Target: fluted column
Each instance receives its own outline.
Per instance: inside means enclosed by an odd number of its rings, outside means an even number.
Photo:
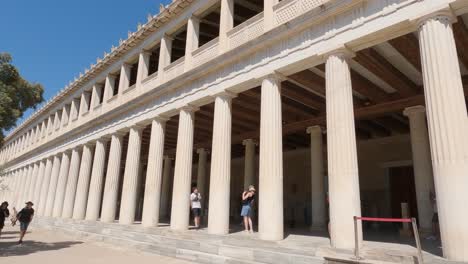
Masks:
[[[197,177],[197,187],[200,194],[204,197],[204,201],[207,201],[206,182],[207,173],[206,172],[207,154],[208,154],[207,150],[203,148],[198,148],[200,149],[197,149],[198,156]],[[206,209],[206,205],[205,203],[205,207]]]
[[[255,150],[256,142],[252,139],[245,139],[247,140],[243,140],[243,144],[245,147],[244,168],[244,190],[247,190],[250,185],[254,185],[255,181]]]
[[[429,140],[424,106],[413,106],[405,109],[404,113],[409,119],[411,140],[413,163],[414,175],[416,192],[418,215],[418,224],[420,228],[425,231],[431,231],[433,210],[430,198],[430,192],[434,190],[434,185],[432,167],[431,161]]]
[[[124,174],[122,193],[122,196],[120,208],[119,224],[132,224],[135,218],[136,206],[138,194],[138,189],[140,182],[139,172],[140,166],[141,142],[142,131],[145,127],[136,125],[130,128],[128,146]]]
[[[466,105],[454,37],[451,23],[455,20],[449,15],[441,14],[424,20],[419,29],[419,39],[422,62],[422,68],[431,152],[440,226],[443,251],[445,257],[454,261],[468,261],[468,227],[467,223],[468,213],[465,209],[468,198],[468,193],[466,189],[468,185],[468,126]]]
[[[171,229],[178,230],[184,230],[188,229],[189,221],[189,212],[190,208],[189,199],[191,184],[191,177],[193,153],[192,154],[193,146],[194,120],[194,109],[191,107],[186,107],[181,109],[179,115],[178,136],[177,141],[176,156],[174,178],[172,202],[171,215]]]
[[[139,55],[138,66],[136,84],[137,88],[140,87],[142,82],[148,75],[149,64],[151,53],[150,51],[143,50]]]
[[[32,183],[32,175],[33,167],[35,167],[31,164],[26,166],[27,169],[26,178],[24,189],[22,196],[22,200],[24,201],[28,200],[29,201],[31,197],[30,198],[29,190],[30,186]]]
[[[85,218],[86,208],[88,198],[89,186],[91,174],[93,155],[94,146],[89,143],[83,146],[82,156],[81,161],[78,180],[75,199],[74,203],[73,214],[73,219],[79,220],[83,220]]]
[[[234,0],[221,0],[220,15],[219,38],[220,51],[222,52],[227,51],[229,47],[227,31],[228,33],[234,26]]]
[[[162,179],[163,155],[164,147],[165,125],[166,120],[160,118],[152,121],[150,144],[148,157],[147,176],[146,174],[145,190],[143,208],[142,225],[146,227],[158,226],[159,220],[159,214],[161,193]]]
[[[118,190],[119,186],[120,174],[121,154],[122,150],[123,133],[119,132],[113,134],[111,140],[111,144],[106,176],[106,180],[104,190],[104,194],[101,212],[101,222],[113,222],[115,219],[117,204]]]
[[[17,190],[16,197],[16,207],[17,205],[20,209],[21,208],[25,201],[22,201],[22,194],[24,190],[26,179],[26,169],[24,168],[20,168],[18,173],[19,183]]]
[[[280,240],[284,238],[283,215],[283,164],[282,135],[281,85],[281,81],[277,75],[269,75],[262,81],[261,94],[261,112],[260,135],[259,179],[259,189],[262,193],[259,196],[259,234],[261,239],[266,240]]]
[[[195,16],[192,13],[192,16],[188,19],[187,26],[186,44],[185,51],[185,59],[184,66],[186,72],[192,68],[192,52],[198,48],[199,42],[199,35],[200,19]]]
[[[106,138],[101,138],[96,141],[95,151],[91,176],[91,180],[89,189],[88,202],[87,200],[86,214],[85,219],[88,220],[95,221],[99,218],[99,214],[101,205],[101,201],[104,183],[104,174],[106,155],[106,150],[108,139]]]
[[[39,168],[36,183],[33,198],[33,203],[34,201],[37,205],[39,203],[41,190],[42,186],[43,179],[46,165],[46,161],[45,160],[41,160],[39,164]]]
[[[31,175],[31,183],[28,189],[28,198],[26,199],[33,201],[34,199],[34,193],[37,180],[38,177],[39,163],[37,162],[32,165],[33,167],[33,169]]]
[[[171,200],[170,197],[171,192],[170,194],[171,189],[170,188],[172,180],[171,178],[172,164],[172,160],[173,159],[168,156],[164,156],[163,176],[162,177],[161,199],[160,204],[160,216],[163,218],[168,218],[169,216],[169,205]]]
[[[61,162],[59,155],[58,154],[54,156],[50,182],[47,195],[46,202],[45,211],[44,216],[48,216],[48,217],[52,216],[53,209],[56,191],[57,191],[57,185],[59,177],[60,168]]]
[[[53,217],[61,217],[65,196],[65,192],[68,178],[68,174],[70,163],[70,156],[71,154],[67,151],[62,153],[61,162],[59,172],[59,176],[57,186],[54,203],[53,212]]]
[[[327,130],[328,156],[329,189],[330,205],[330,226],[332,247],[341,248],[349,249],[354,248],[354,224],[353,217],[361,215],[358,168],[352,92],[352,86],[350,74],[350,69],[345,54],[336,53],[329,56],[326,63],[326,108]],[[362,232],[360,223],[358,229],[359,243],[362,243]]]
[[[54,158],[50,157],[46,159],[46,164],[43,178],[41,190],[40,197],[38,204],[36,206],[38,215],[43,216],[45,213],[45,206],[47,198],[48,190],[50,182],[52,167],[52,163],[53,159]]]
[[[230,187],[231,161],[231,146],[232,122],[231,103],[233,95],[227,92],[216,95],[215,102],[213,129],[212,152],[210,178],[210,208],[208,216],[208,233],[213,234],[227,234],[229,230]]]
[[[68,174],[68,178],[66,186],[65,196],[61,218],[71,218],[73,213],[74,201],[75,201],[77,185],[79,174],[80,167],[81,153],[80,147],[75,147],[72,151],[69,171]]]
[[[311,187],[312,221],[311,230],[319,230],[324,228],[326,223],[325,197],[324,182],[323,158],[322,137],[322,130],[320,126],[307,127],[307,131],[310,135],[311,168]]]

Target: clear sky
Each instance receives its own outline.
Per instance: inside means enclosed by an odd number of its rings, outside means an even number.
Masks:
[[[45,89],[44,97],[46,100],[52,97],[71,80],[91,64],[96,62],[98,56],[102,58],[104,51],[109,52],[112,45],[117,46],[120,38],[126,39],[128,30],[135,31],[138,23],[146,23],[148,14],[154,15],[159,13],[159,3],[167,4],[171,0],[79,0],[75,1],[63,0],[7,0],[1,1],[0,12],[0,52],[9,52],[13,58],[13,63],[27,80],[41,83]],[[27,118],[33,111],[28,111],[23,118]]]

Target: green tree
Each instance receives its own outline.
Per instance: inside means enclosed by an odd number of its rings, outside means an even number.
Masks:
[[[43,89],[42,85],[35,83],[31,83],[22,78],[16,67],[11,64],[13,58],[7,53],[0,53],[0,146],[3,145],[4,133],[14,127],[18,119],[22,117],[25,111],[30,108],[34,108],[43,101]]]

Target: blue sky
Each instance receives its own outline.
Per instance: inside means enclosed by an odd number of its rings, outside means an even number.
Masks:
[[[0,52],[9,52],[13,58],[13,63],[27,80],[41,83],[45,89],[44,97],[46,100],[52,97],[70,81],[92,63],[96,62],[97,56],[102,57],[104,51],[109,51],[112,45],[117,46],[119,38],[126,39],[128,30],[135,31],[138,22],[144,23],[148,14],[156,15],[159,11],[160,0],[81,0],[77,1],[57,0],[14,0],[12,1],[1,1],[0,22]],[[24,116],[23,119],[30,115],[32,111],[28,111]],[[169,0],[162,0],[162,3],[167,4]]]

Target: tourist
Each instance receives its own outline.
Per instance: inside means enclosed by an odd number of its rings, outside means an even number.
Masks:
[[[438,238],[439,230],[439,226],[438,211],[436,197],[435,193],[432,191],[429,192],[429,197],[433,208],[432,227],[432,235],[431,235],[425,238],[427,239],[430,240],[437,240]]]
[[[27,202],[25,207],[17,214],[17,219],[19,220],[20,224],[20,240],[19,238],[18,244],[22,244],[24,236],[31,221],[32,221],[34,214],[34,209],[32,208],[33,204],[30,200],[29,202]]]
[[[194,217],[194,222],[196,229],[199,229],[200,227],[201,206],[201,195],[198,191],[198,189],[197,187],[193,187],[192,192],[190,196],[192,212]]]
[[[255,198],[255,193],[256,191],[253,185],[250,185],[247,191],[242,192],[242,204],[241,215],[243,218],[244,222],[245,232],[249,232],[253,233],[253,226],[251,216],[253,203]]]
[[[5,219],[9,217],[8,202],[4,201],[0,206],[0,237],[3,227],[4,227]]]

